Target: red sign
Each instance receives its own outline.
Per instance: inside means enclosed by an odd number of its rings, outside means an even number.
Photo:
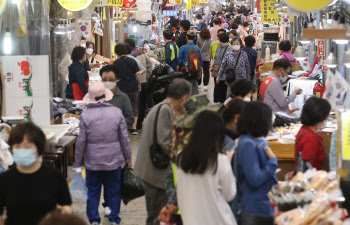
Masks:
[[[319,40],[318,43],[318,56],[325,56],[325,44],[324,40]]]
[[[262,0],[258,0],[257,3],[257,13],[261,13],[261,5],[260,5]]]

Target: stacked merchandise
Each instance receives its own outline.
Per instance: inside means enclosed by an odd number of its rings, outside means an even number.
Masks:
[[[338,203],[344,200],[342,193],[339,187],[339,182],[335,172],[318,171],[314,169],[313,170],[309,170],[304,173],[297,173],[293,179],[289,182],[281,182],[272,188],[269,194],[270,200],[273,205],[275,205],[279,212],[275,221],[277,225],[294,225],[298,224],[303,225],[309,224],[314,225],[319,225],[323,224],[332,225],[343,224],[343,222],[348,215],[346,210],[341,208]]]

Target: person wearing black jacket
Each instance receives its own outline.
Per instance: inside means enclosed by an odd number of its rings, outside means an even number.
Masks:
[[[190,30],[190,21],[186,20],[182,20],[180,23],[180,28],[181,34],[178,38],[176,42],[176,43],[179,49],[182,46],[187,44],[187,38],[186,40],[187,35],[187,31]]]
[[[88,74],[85,68],[84,67],[84,63],[86,59],[86,49],[80,46],[78,46],[74,48],[72,53],[71,58],[73,62],[69,67],[69,84],[67,85],[66,92],[66,98],[78,100],[82,100],[85,95],[88,91],[88,85],[89,79]]]

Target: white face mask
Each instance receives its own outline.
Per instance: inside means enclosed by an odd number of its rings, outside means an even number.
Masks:
[[[80,44],[81,47],[86,48],[86,44]]]
[[[93,53],[93,49],[89,48],[87,50],[86,48],[86,52],[88,55],[92,55]]]
[[[220,16],[217,18],[221,19],[223,17]]]
[[[241,47],[240,45],[233,45],[232,47],[234,51],[239,51]]]
[[[251,98],[247,97],[245,97],[244,100],[246,102],[251,102]]]
[[[116,83],[114,82],[102,82],[105,87],[106,88],[110,90],[114,89],[114,88],[116,85]]]
[[[284,77],[280,77],[282,83],[285,83],[287,81],[288,77],[287,73],[286,75],[284,70],[283,69]]]
[[[229,41],[230,43],[232,40],[232,38],[230,38]]]

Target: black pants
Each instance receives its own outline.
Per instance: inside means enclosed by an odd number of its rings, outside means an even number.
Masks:
[[[203,61],[203,76],[202,78],[198,80],[198,85],[201,85],[202,81],[203,78],[203,82],[204,86],[208,86],[209,82],[210,70],[209,72],[210,66],[210,61]]]
[[[239,217],[239,225],[273,225],[274,223],[274,218],[270,216],[261,215],[248,213],[241,213]]]
[[[142,125],[145,115],[146,110],[151,107],[152,107],[152,100],[149,92],[148,89],[149,84],[147,83],[142,83],[141,86],[141,90],[139,98],[139,109],[138,114],[137,129],[142,129]]]
[[[216,82],[216,78],[214,78],[215,87],[214,90],[214,102],[217,103],[224,103],[226,99],[227,87],[226,82],[224,81],[220,81],[218,85]]]

